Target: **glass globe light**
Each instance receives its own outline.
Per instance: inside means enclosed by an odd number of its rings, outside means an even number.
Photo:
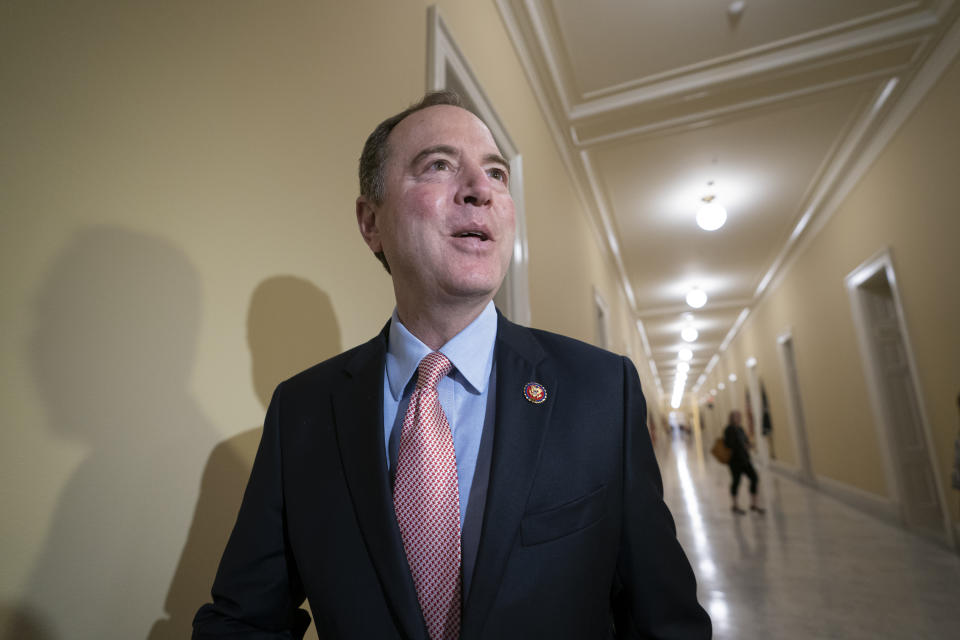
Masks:
[[[692,288],[686,295],[686,301],[688,305],[694,308],[701,308],[707,303],[707,294],[702,290],[698,288]]]
[[[702,199],[705,204],[701,206],[696,215],[696,220],[699,227],[704,230],[709,231],[713,231],[719,229],[725,224],[727,217],[727,213],[724,207],[716,200],[714,196],[708,196]]]

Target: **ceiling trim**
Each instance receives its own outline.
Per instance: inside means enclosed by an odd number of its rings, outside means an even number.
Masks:
[[[706,366],[695,384],[691,389],[691,393],[697,393],[701,387],[706,381],[713,369],[720,360],[720,353],[716,351]]]
[[[734,323],[722,342],[717,353],[721,353],[725,352],[736,335],[747,319],[751,312],[751,307],[745,307],[738,316]]]
[[[919,105],[949,66],[960,54],[960,21],[958,19],[903,90],[902,94],[892,106],[883,124],[866,144],[857,161],[848,172],[824,207],[824,213],[819,216],[809,232],[809,238],[816,236],[885,148],[896,133]]]
[[[805,34],[798,44],[784,48],[791,39],[717,58],[604,89],[605,97],[586,100],[568,109],[568,115],[573,120],[600,114],[613,110],[671,96],[697,91],[743,78],[781,70],[820,59],[843,55],[931,30],[940,23],[935,13],[922,11],[888,21],[820,38],[816,32]],[[544,52],[551,58],[555,57],[552,52]],[[825,32],[836,32],[832,29]]]
[[[525,44],[520,26],[509,0],[495,0],[512,42],[517,50],[519,59],[543,114],[565,167],[572,179],[572,183],[601,253],[606,254],[618,276],[631,313],[636,318],[637,309],[633,288],[624,268],[617,238],[609,222],[609,214],[601,209],[605,206],[599,196],[595,177],[588,159],[578,158],[582,164],[578,167],[574,159],[574,154],[550,106],[549,94],[537,74],[533,59]]]
[[[820,58],[840,55],[847,51],[868,48],[878,43],[898,39],[914,33],[934,29],[950,7],[939,6],[934,10],[911,11],[919,6],[919,2],[908,2],[897,7],[744,50],[590,92],[575,92],[570,88],[575,82],[569,69],[558,34],[540,0],[522,0],[522,5],[532,29],[540,55],[557,90],[557,96],[568,119],[576,120],[658,99],[702,90],[707,87],[767,72],[775,71]],[[497,0],[499,6],[510,0]]]
[[[862,149],[845,172],[834,177],[832,190],[824,192],[814,204],[820,210],[813,221],[813,212],[809,209],[793,231],[790,248],[785,247],[778,258],[783,264],[774,269],[773,265],[764,278],[769,286],[759,287],[754,297],[758,300],[763,293],[775,290],[796,259],[824,227],[862,177],[873,164],[899,129],[906,121],[948,67],[960,53],[960,20],[957,20],[930,54],[924,63],[909,81],[888,111],[885,118],[874,133],[864,143]],[[812,221],[812,225],[805,235],[797,241],[807,223]],[[784,259],[791,252],[790,259]]]
[[[755,112],[787,101],[805,97],[882,77],[906,70],[907,64],[856,75],[848,76],[829,82],[812,85],[797,90],[776,93],[753,100],[736,103],[714,109],[696,112],[679,117],[621,130],[609,134],[580,139],[576,125],[570,127],[570,134],[573,141],[577,146],[584,147],[593,146],[625,138],[641,139],[654,134],[669,133],[702,126],[707,126],[728,120],[744,112]]]
[[[802,208],[803,212],[785,243],[759,283],[753,297],[757,301],[764,293],[771,282],[780,270],[786,259],[796,247],[798,241],[813,219],[823,215],[823,204],[827,198],[840,184],[851,166],[851,162],[858,163],[863,160],[863,156],[856,158],[856,153],[863,145],[874,126],[885,113],[884,108],[899,83],[899,77],[893,77],[883,84],[871,101],[871,105],[861,116],[831,158],[821,178],[818,180],[811,196]]]
[[[569,117],[571,110],[571,104],[569,88],[569,83],[564,79],[560,62],[554,52],[557,50],[554,31],[545,24],[545,19],[536,0],[524,0],[523,4],[532,27],[540,53],[546,64],[553,82],[558,89],[557,93],[565,114]],[[508,4],[508,0],[498,0],[498,4]]]
[[[581,205],[586,214],[588,225],[601,252],[607,255],[618,274],[632,314],[636,314],[636,306],[632,288],[623,268],[618,245],[615,238],[611,246],[609,230],[602,221],[601,215],[597,210],[599,204],[596,198],[591,198],[584,183],[586,179],[582,170],[577,166],[560,124],[557,121],[551,108],[548,93],[542,84],[534,66],[533,60],[523,38],[521,29],[509,0],[495,0],[510,38],[517,51],[519,59],[548,127]]]
[[[753,302],[754,307],[768,294],[775,291],[795,262],[824,227],[852,190],[876,160],[899,129],[907,120],[947,68],[960,54],[960,19],[952,26],[909,82],[891,108],[877,130],[866,143],[863,149],[840,179],[836,179],[837,185],[823,205],[813,225],[794,245],[788,259],[783,259],[788,252],[786,246],[759,286]],[[698,392],[726,347],[721,346],[692,389],[693,394]],[[733,326],[724,342],[727,347],[744,326],[747,318]],[[803,232],[803,218],[794,231],[793,241]],[[813,215],[809,209],[804,216]],[[893,88],[888,86],[884,88],[892,92]]]

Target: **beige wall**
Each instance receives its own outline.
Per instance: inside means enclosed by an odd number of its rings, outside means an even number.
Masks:
[[[388,2],[187,2],[182,0],[134,8],[131,3],[7,2],[0,26],[0,276],[2,280],[0,497],[3,509],[0,589],[0,633],[11,638],[185,638],[193,611],[204,599],[242,491],[269,391],[282,377],[371,337],[391,313],[393,288],[354,230],[355,164],[364,137],[378,121],[417,98],[425,85],[426,2],[411,0]],[[613,349],[634,354],[647,388],[653,388],[621,289],[572,188],[493,2],[441,1],[440,11],[524,156],[533,324],[592,341],[594,286],[611,305]]]
[[[788,328],[792,330],[813,471],[818,475],[878,496],[890,497],[882,464],[880,435],[872,412],[844,277],[886,246],[890,249],[922,392],[922,402],[931,427],[939,478],[946,490],[947,504],[954,520],[958,520],[957,492],[949,489],[954,440],[958,434],[957,395],[960,390],[960,336],[956,330],[960,312],[960,250],[960,211],[956,191],[956,175],[960,162],[960,64],[955,60],[817,236],[804,248],[779,285],[761,301],[706,383],[707,390],[732,371],[745,381],[745,359],[755,356],[773,408],[774,442],[778,459],[790,465],[798,465],[792,439],[776,337]]]

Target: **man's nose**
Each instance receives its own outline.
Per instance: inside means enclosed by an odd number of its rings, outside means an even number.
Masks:
[[[460,184],[457,194],[457,203],[478,206],[488,206],[492,200],[492,191],[488,182],[489,178],[484,168],[478,165],[467,165],[462,167]]]

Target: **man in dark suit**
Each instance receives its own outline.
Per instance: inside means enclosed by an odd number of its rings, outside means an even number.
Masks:
[[[308,598],[320,637],[341,639],[708,638],[711,621],[697,602],[694,576],[676,537],[646,427],[646,408],[637,373],[629,360],[565,337],[514,325],[497,313],[491,301],[502,281],[513,249],[514,210],[508,187],[509,169],[486,126],[449,94],[440,92],[380,124],[367,141],[361,159],[357,218],[362,237],[392,275],[397,309],[378,337],[287,380],[276,389],[243,503],[213,586],[213,602],[197,612],[193,638],[301,638],[310,618],[298,607]]]

